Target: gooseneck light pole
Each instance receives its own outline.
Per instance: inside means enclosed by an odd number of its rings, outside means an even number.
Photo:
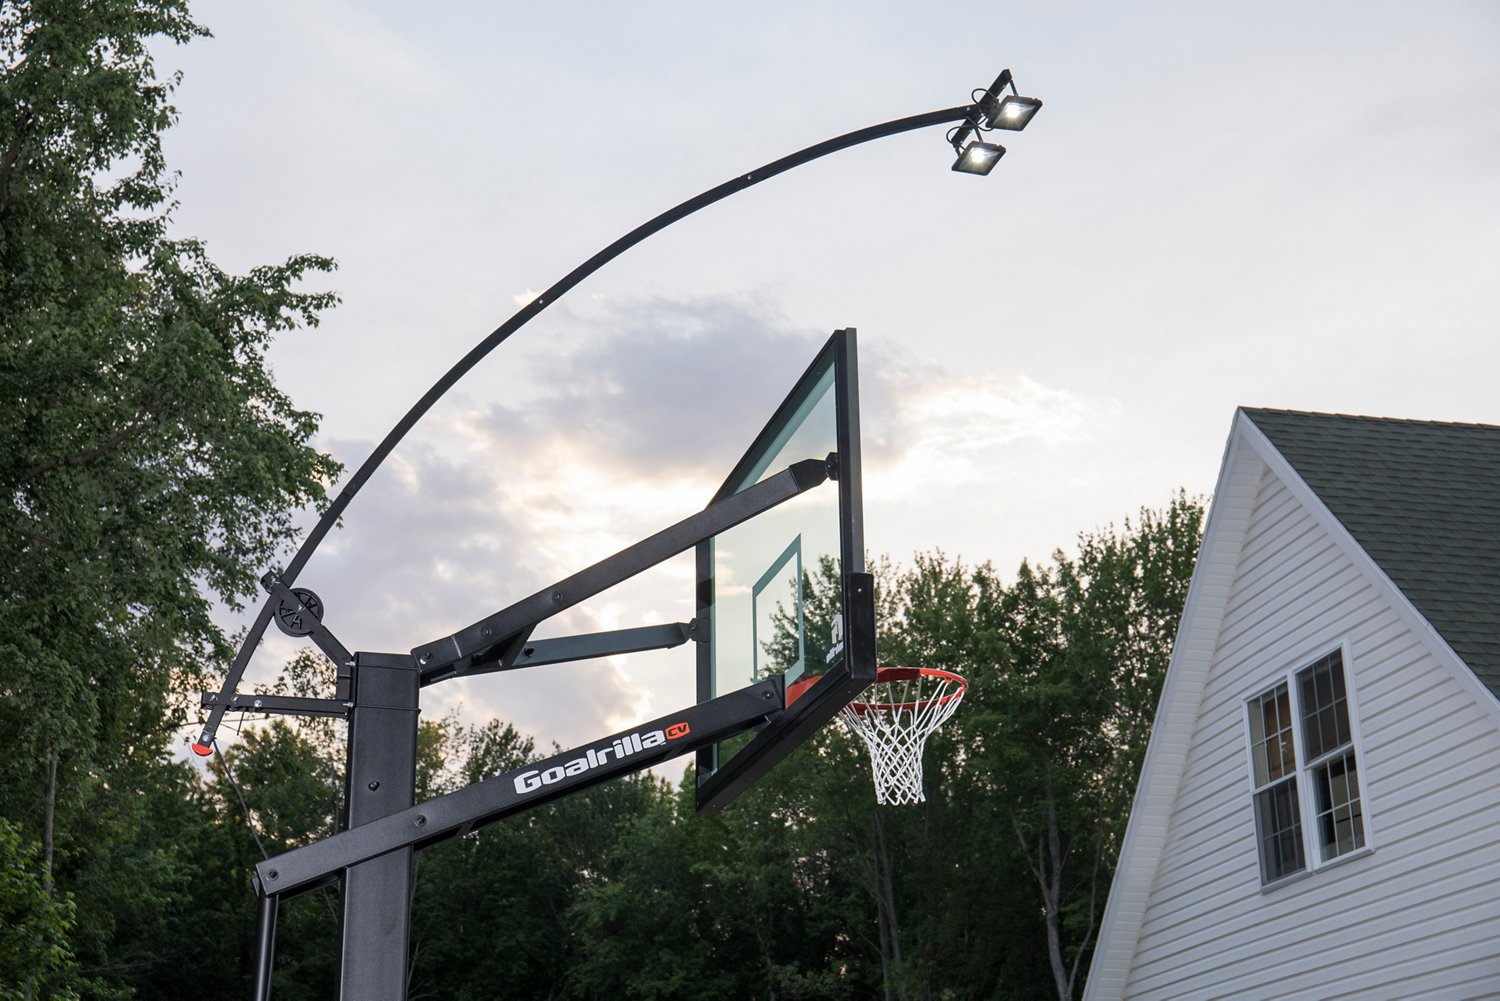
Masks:
[[[424,415],[482,359],[584,279],[653,234],[729,196],[806,163],[866,142],[936,125],[953,124],[946,137],[958,155],[952,170],[986,175],[1006,150],[977,137],[993,129],[1023,129],[1042,102],[1018,95],[1008,68],[987,89],[971,94],[971,103],[888,121],[831,138],[737,176],[659,214],[594,254],[537,296],[479,342],[422,395],[363,462],[311,530],[285,568],[261,578],[268,595],[245,636],[219,691],[202,696],[209,715],[193,750],[203,756],[213,753],[216,733],[227,711],[255,711],[347,717],[350,721],[347,827],[371,825],[413,805],[418,687],[441,677],[427,678],[413,655],[350,653],[323,624],[323,603],[309,590],[292,587],[315,550],[371,476]],[[410,847],[345,868],[342,997],[404,999],[410,900]],[[241,698],[236,691],[250,658],[273,618],[284,632],[311,639],[339,668],[339,692],[334,700],[261,696]],[[278,892],[258,879],[260,898],[254,998],[269,999]],[[629,649],[647,649],[682,642],[686,636],[665,641],[654,636]]]
[[[287,566],[272,578],[290,588],[325,536],[366,482],[415,425],[467,372],[547,307],[606,264],[655,233],[724,198],[804,164],[845,149],[882,138],[941,124],[962,123],[948,138],[957,149],[969,135],[990,128],[1011,128],[1000,109],[1013,99],[1001,96],[1005,88],[1016,89],[1008,68],[973,103],[884,122],[820,142],[731,179],[677,205],[627,233],[573,269],[495,329],[448,370],[404,415],[360,466],[304,540]],[[193,750],[200,755],[210,755],[216,732],[250,658],[279,604],[275,593],[269,594],[245,637],[220,690],[218,699]],[[963,171],[968,151],[963,150],[953,169]]]

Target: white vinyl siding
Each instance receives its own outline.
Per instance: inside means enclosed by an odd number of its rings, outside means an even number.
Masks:
[[[1388,599],[1389,586],[1366,576],[1280,480],[1269,470],[1262,478],[1212,656],[1124,991],[1130,998],[1295,997],[1335,998],[1462,997],[1500,995],[1500,735],[1494,716],[1410,628]],[[1335,649],[1343,641],[1348,688],[1357,695],[1358,764],[1363,775],[1365,840],[1374,851],[1359,851],[1313,875],[1262,889],[1246,770],[1246,696],[1269,691],[1318,652]]]

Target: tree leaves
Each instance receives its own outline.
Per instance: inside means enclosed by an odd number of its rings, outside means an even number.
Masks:
[[[318,417],[295,407],[276,387],[264,359],[272,335],[310,324],[336,300],[330,293],[302,291],[302,282],[333,267],[327,258],[306,254],[235,277],[214,266],[200,242],[168,238],[173,180],[161,152],[161,133],[176,117],[169,98],[176,78],[157,79],[150,45],[155,36],[183,42],[205,33],[179,0],[35,0],[0,4],[0,399],[0,612],[0,814],[40,846],[40,861],[63,890],[83,886],[106,857],[144,915],[184,892],[183,858],[133,845],[141,815],[120,809],[123,774],[150,775],[181,793],[159,770],[183,708],[173,697],[229,655],[227,639],[210,617],[213,601],[234,605],[255,590],[258,577],[286,547],[296,509],[322,500],[338,465],[311,447]],[[99,932],[102,917],[79,922],[78,956],[97,994],[115,970],[112,945]],[[131,913],[122,896],[91,886],[91,898]]]

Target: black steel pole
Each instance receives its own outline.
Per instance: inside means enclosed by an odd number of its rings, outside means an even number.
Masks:
[[[270,1001],[277,916],[280,897],[273,895],[263,895],[258,898],[257,911],[257,932],[252,1001]]]
[[[347,766],[347,829],[351,830],[414,805],[418,720],[419,677],[416,662],[408,655],[359,653],[355,655],[354,704],[350,719]],[[406,1001],[407,991],[413,869],[412,848],[406,847],[346,868],[343,875],[339,994],[341,1001]]]
[[[419,399],[365,460],[305,539],[290,563],[280,574],[280,581],[289,588],[323,539],[370,476],[427,411],[470,369],[540,312],[608,262],[660,230],[732,194],[811,161],[866,142],[922,128],[959,121],[978,121],[980,107],[970,104],[889,121],[826,140],[731,179],[664,212],[615,241],[560,279],[477,344]],[[202,755],[208,753],[230,697],[235,691],[249,659],[269,623],[275,599],[269,596],[250,628],[232,664],[197,745]]]

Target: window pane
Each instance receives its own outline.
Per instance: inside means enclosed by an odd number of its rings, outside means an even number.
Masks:
[[[1334,652],[1297,673],[1297,680],[1301,704],[1306,760],[1313,761],[1340,748],[1352,740],[1341,653]]]
[[[1263,883],[1268,883],[1305,868],[1295,776],[1255,794],[1255,811]]]
[[[1259,787],[1290,774],[1295,766],[1289,690],[1283,683],[1271,691],[1249,702],[1248,707],[1252,743],[1251,752],[1255,785]]]
[[[1320,857],[1327,861],[1364,847],[1362,808],[1358,793],[1357,768],[1354,755],[1351,751],[1334,758],[1314,770],[1314,781],[1318,813],[1315,826],[1318,833]]]

